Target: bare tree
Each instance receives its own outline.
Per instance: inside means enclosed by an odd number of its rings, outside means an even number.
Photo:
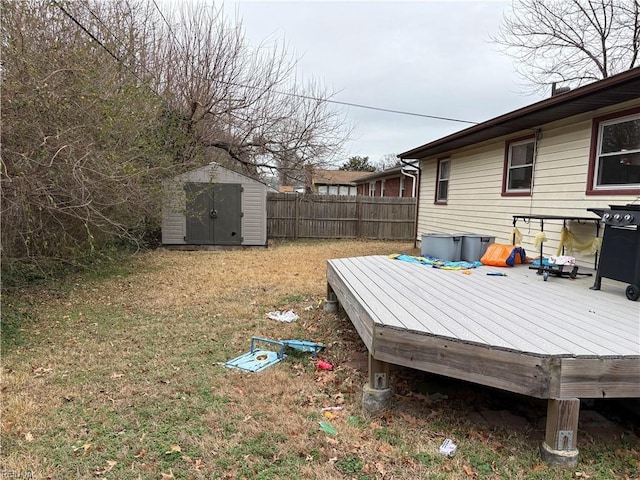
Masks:
[[[399,166],[400,162],[396,154],[392,153],[386,153],[376,162],[377,170],[382,171]]]
[[[511,9],[505,13],[499,34],[491,39],[504,48],[505,52],[515,59],[518,72],[530,85],[532,90],[539,91],[556,82],[577,86],[610,76],[639,65],[640,33],[640,4],[638,0],[513,0]]]
[[[300,171],[305,163],[316,165],[330,161],[340,150],[348,135],[344,116],[328,104],[331,94],[315,82],[301,83],[295,76],[297,61],[284,45],[274,41],[253,47],[246,43],[240,20],[231,24],[216,7],[199,4],[172,11],[163,16],[167,20],[164,30],[158,34],[159,41],[152,70],[156,72],[157,87],[172,107],[183,115],[189,129],[202,145],[225,152],[230,160],[250,174],[257,175],[264,168],[288,171]]]
[[[214,160],[233,164],[258,177],[264,169],[291,169],[330,158],[345,139],[342,116],[328,107],[326,91],[313,83],[303,85],[295,79],[296,60],[281,46],[265,44],[254,49],[246,44],[241,28],[230,24],[218,10],[202,6],[178,12],[176,23],[158,11],[156,2],[144,0],[100,1],[0,0],[2,61],[1,201],[0,205],[2,269],[16,260],[33,264],[41,259],[73,260],[114,239],[134,240],[160,226],[160,180]]]

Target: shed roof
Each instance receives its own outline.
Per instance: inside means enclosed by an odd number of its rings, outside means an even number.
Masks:
[[[436,155],[491,139],[529,129],[535,129],[545,124],[579,114],[610,106],[640,97],[640,66],[627,71],[564,93],[557,95],[478,124],[463,130],[428,143],[398,155],[401,159],[419,159],[429,156]]]

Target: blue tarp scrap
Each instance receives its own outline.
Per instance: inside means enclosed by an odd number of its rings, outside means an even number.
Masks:
[[[461,261],[453,262],[446,261],[433,257],[418,257],[405,254],[393,254],[388,257],[391,259],[404,261],[412,263],[416,263],[431,266],[434,268],[449,270],[464,270],[476,268],[482,266],[482,263],[478,261],[472,262]]]

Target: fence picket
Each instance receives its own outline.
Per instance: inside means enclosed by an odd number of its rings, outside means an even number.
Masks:
[[[384,240],[413,240],[415,233],[416,198],[346,196],[298,194],[269,193],[267,197],[267,237],[272,238],[360,238]]]

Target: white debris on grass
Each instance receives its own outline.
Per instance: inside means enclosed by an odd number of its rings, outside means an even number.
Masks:
[[[269,312],[265,315],[270,319],[282,322],[286,322],[288,323],[298,321],[299,317],[296,313],[291,310],[286,310],[282,311],[277,311]]]
[[[451,457],[455,455],[457,449],[457,445],[450,439],[448,439],[448,438],[444,440],[439,449],[439,453],[446,456]]]

